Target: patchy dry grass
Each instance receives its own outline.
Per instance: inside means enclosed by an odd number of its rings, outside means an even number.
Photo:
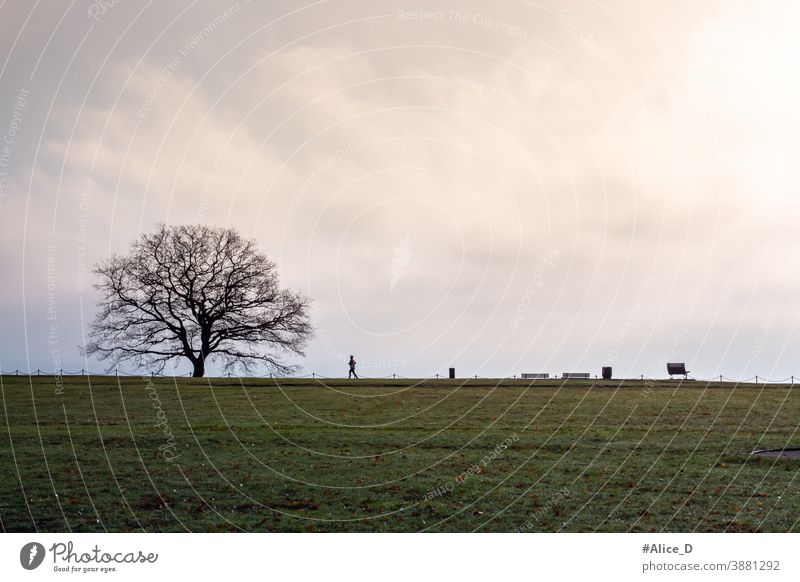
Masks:
[[[54,378],[3,377],[0,418],[0,520],[4,531],[519,531],[797,531],[800,512],[800,460],[750,459],[744,454],[756,448],[800,445],[800,399],[791,387],[665,382],[649,387],[642,382],[520,381],[361,381],[154,379],[151,386],[142,378],[66,378],[60,395]]]

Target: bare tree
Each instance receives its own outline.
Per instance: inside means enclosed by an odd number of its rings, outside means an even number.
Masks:
[[[84,349],[85,353],[110,362],[109,370],[120,363],[150,364],[162,371],[167,362],[184,356],[192,362],[194,377],[203,377],[210,356],[222,361],[226,370],[239,369],[250,372],[255,365],[263,365],[280,374],[291,370],[278,358],[281,353],[300,354],[312,333],[308,312],[310,302],[301,294],[280,288],[275,264],[257,250],[255,241],[242,238],[235,230],[198,225],[180,226],[159,225],[155,233],[142,235],[131,246],[130,253],[124,256],[115,255],[95,265],[94,273],[100,278],[95,287],[101,294],[98,313],[91,327],[92,340]]]

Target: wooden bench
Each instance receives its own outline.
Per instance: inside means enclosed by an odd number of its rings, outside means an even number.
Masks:
[[[521,376],[522,379],[549,379],[550,375],[549,373],[522,373]]]
[[[686,370],[685,363],[667,363],[667,371],[671,380],[674,375],[683,375],[686,380],[688,377],[688,371]]]
[[[562,373],[562,379],[590,379],[592,374],[588,373],[568,373],[564,372],[566,373]]]

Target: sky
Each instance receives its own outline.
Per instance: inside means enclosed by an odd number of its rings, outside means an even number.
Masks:
[[[800,170],[800,78],[796,73],[800,5],[791,1],[479,1],[139,2],[124,0],[53,2],[6,0],[0,4],[0,369],[102,372],[104,365],[79,355],[97,304],[91,265],[113,253],[125,253],[131,241],[159,223],[229,226],[258,241],[259,248],[278,264],[282,285],[310,296],[315,334],[303,357],[288,357],[300,374],[347,375],[347,357],[354,353],[363,376],[430,376],[455,366],[458,376],[503,377],[529,372],[599,372],[612,365],[616,377],[664,377],[666,361],[683,361],[696,378],[787,378],[799,374]]]

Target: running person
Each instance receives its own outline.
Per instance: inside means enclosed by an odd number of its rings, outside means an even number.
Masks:
[[[356,366],[356,362],[352,354],[350,357],[348,364],[349,366],[349,370],[348,379],[355,377],[355,379],[358,379],[358,377],[355,370]]]

